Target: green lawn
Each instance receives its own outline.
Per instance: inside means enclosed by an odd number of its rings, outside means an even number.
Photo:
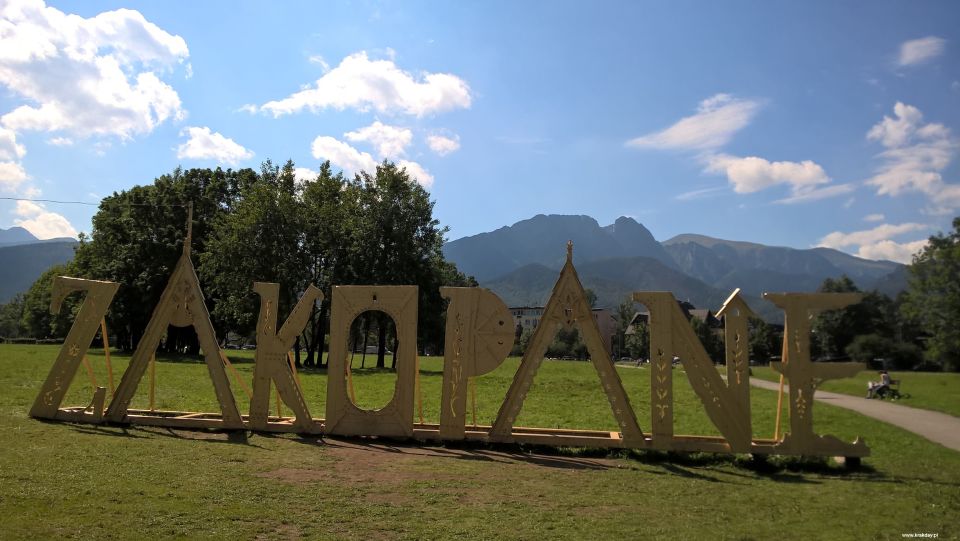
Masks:
[[[909,433],[856,414],[817,403],[815,411],[817,431],[848,439],[862,434],[874,452],[860,471],[848,472],[836,467],[797,459],[776,459],[764,469],[751,465],[747,457],[629,452],[605,457],[568,450],[546,456],[512,448],[462,447],[423,447],[380,440],[306,439],[290,435],[231,436],[219,433],[39,422],[25,415],[57,352],[57,347],[0,345],[0,538],[147,538],[282,539],[286,538],[391,539],[463,538],[556,539],[901,539],[901,533],[926,532],[953,539],[960,534],[960,455]],[[612,429],[616,426],[590,364],[545,360],[517,425]],[[161,358],[157,365],[157,404],[159,408],[217,411],[205,366],[195,361]],[[487,424],[493,419],[519,361],[511,359],[495,372],[478,379],[478,421]],[[683,376],[676,372],[677,433],[715,434]],[[358,403],[383,405],[392,393],[393,373],[355,368],[353,374]],[[620,372],[643,426],[649,426],[649,372],[643,368],[620,368]],[[442,360],[424,357],[420,363],[426,421],[437,421]],[[776,392],[752,390],[755,434],[772,435]],[[324,416],[325,373],[303,371],[301,377],[313,416]],[[82,367],[66,404],[89,404],[91,389]],[[249,380],[253,366],[246,351],[233,358],[240,373]],[[101,385],[106,381],[102,357],[90,352]],[[147,376],[133,406],[147,407]],[[117,380],[128,359],[114,355]],[[238,402],[244,410],[249,400],[234,384]]]
[[[960,373],[905,372],[890,372],[891,378],[900,381],[900,392],[910,395],[896,402],[902,405],[943,412],[960,417]],[[877,371],[865,370],[854,377],[838,380],[826,381],[819,389],[832,392],[865,397],[868,381],[876,381],[880,379]],[[780,375],[768,367],[751,367],[752,376],[766,380],[778,382]]]

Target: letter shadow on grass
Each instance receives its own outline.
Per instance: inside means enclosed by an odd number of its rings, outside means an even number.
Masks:
[[[523,462],[546,467],[582,470],[606,470],[616,466],[602,463],[591,457],[562,456],[555,454],[534,453],[523,450],[518,445],[498,444],[477,444],[473,442],[446,442],[442,445],[424,445],[413,442],[394,440],[387,438],[359,437],[355,438],[343,437],[308,437],[300,436],[292,441],[306,445],[321,447],[348,448],[373,452],[446,458],[506,464]]]
[[[107,424],[100,425],[65,423],[59,421],[41,420],[39,421],[52,424],[64,424],[77,433],[141,439],[148,439],[158,436],[183,440],[200,441],[219,444],[239,444],[265,450],[262,446],[251,443],[248,437],[248,432],[244,430],[198,429],[175,429],[168,427],[156,427],[133,425]]]
[[[311,437],[298,436],[292,441],[316,447],[350,447],[373,452],[428,456],[502,463],[522,462],[543,467],[582,470],[604,470],[624,467],[611,459],[619,459],[654,466],[648,473],[679,476],[715,483],[732,482],[717,477],[712,474],[749,480],[763,478],[780,483],[805,484],[821,484],[823,477],[861,482],[901,483],[905,480],[890,477],[865,463],[854,469],[832,463],[829,459],[816,457],[761,456],[671,452],[651,450],[617,450],[566,448],[527,445],[468,442],[445,442],[441,445],[422,444],[385,438]]]

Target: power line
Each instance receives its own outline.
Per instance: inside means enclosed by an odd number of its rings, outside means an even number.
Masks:
[[[0,197],[1,200],[37,202],[63,204],[75,204],[91,206],[99,206],[100,203],[95,203],[79,201],[72,201],[45,199],[38,199],[11,197]],[[186,207],[189,205],[183,204],[159,204],[133,203],[126,202],[122,203],[127,206],[148,207]]]
[[[21,198],[13,197],[0,197],[0,199],[5,200],[17,201],[40,202],[50,203],[69,204],[77,204],[94,206],[99,205],[99,203],[95,203],[76,201],[65,201],[61,200],[41,199]]]

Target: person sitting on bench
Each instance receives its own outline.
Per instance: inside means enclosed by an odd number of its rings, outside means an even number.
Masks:
[[[880,382],[868,382],[868,392],[866,398],[873,398],[876,396],[882,397],[889,389],[891,383],[891,379],[887,371],[883,370],[880,373]]]

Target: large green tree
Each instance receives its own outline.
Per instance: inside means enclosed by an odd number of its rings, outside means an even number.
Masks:
[[[421,342],[428,340],[438,351],[442,345],[439,315],[444,307],[439,291],[440,285],[471,285],[476,283],[443,261],[442,247],[447,228],[441,226],[433,216],[433,202],[426,191],[403,168],[386,161],[379,165],[374,173],[361,172],[356,179],[359,198],[356,234],[357,243],[353,258],[353,277],[357,284],[415,285],[419,287],[419,304],[418,332]],[[379,318],[377,367],[384,367],[384,353],[391,326],[390,318],[382,313]]]
[[[825,311],[816,318],[813,324],[812,354],[816,357],[827,358],[838,358],[846,355],[846,349],[857,336],[873,334],[892,335],[896,324],[896,312],[893,302],[889,297],[875,291],[864,293],[862,301],[842,309]],[[839,293],[860,291],[850,278],[844,275],[837,279],[827,278],[819,288],[819,292]]]
[[[303,250],[304,236],[303,218],[294,173],[294,165],[289,161],[281,168],[268,161],[262,165],[260,174],[256,180],[241,185],[231,210],[217,215],[212,224],[210,235],[200,259],[199,273],[206,285],[206,293],[217,300],[212,313],[234,331],[245,333],[253,330],[259,306],[253,287],[254,282],[274,282],[280,285],[279,305],[277,311],[281,321],[295,304],[309,282],[307,253]]]
[[[953,232],[931,236],[927,245],[914,259],[910,269],[909,285],[902,308],[904,314],[920,323],[929,336],[925,355],[929,361],[940,366],[945,370],[960,370],[960,216],[953,219]]]
[[[770,362],[771,358],[775,356],[779,358],[782,348],[782,333],[777,332],[775,328],[768,324],[763,320],[759,318],[750,318],[749,322],[750,336],[749,340],[750,356],[750,360],[762,364],[766,364]]]
[[[53,280],[57,276],[74,274],[72,264],[68,263],[54,266],[45,271],[32,285],[22,299],[20,327],[25,335],[38,339],[61,338],[66,336],[72,323],[73,315],[77,309],[80,298],[77,294],[68,296],[61,305],[60,311],[56,314],[50,314],[50,308]]]
[[[328,325],[332,284],[419,285],[418,339],[422,350],[442,351],[445,304],[438,291],[441,286],[475,286],[477,281],[465,276],[441,254],[446,230],[433,216],[433,204],[428,194],[405,170],[387,161],[350,179],[332,171],[329,162],[321,165],[314,179],[297,180],[292,160],[280,167],[267,160],[259,170],[179,169],[146,185],[115,193],[103,200],[93,220],[92,238],[83,238],[69,270],[55,271],[88,278],[112,280],[121,284],[107,317],[117,347],[129,349],[137,344],[182,251],[188,204],[193,204],[192,253],[216,328],[246,333],[253,330],[259,303],[252,289],[253,281],[277,282],[281,285],[280,316],[286,315],[311,282],[324,290],[326,300],[314,308],[308,326],[297,342],[298,360],[301,343],[307,344],[306,364],[320,363]],[[40,337],[55,336],[61,331],[44,311],[49,300],[50,276],[45,276],[25,298],[22,322]],[[168,328],[167,348],[196,347],[196,336],[190,329]],[[381,367],[388,336],[395,336],[390,317],[382,317],[373,327],[377,334]]]
[[[115,193],[103,199],[94,220],[90,241],[80,243],[73,265],[76,273],[84,277],[119,282],[121,286],[114,299],[107,317],[109,328],[117,338],[115,345],[123,349],[132,349],[137,345],[174,267],[181,254],[186,229],[187,205],[193,202],[192,251],[194,264],[205,251],[212,224],[219,215],[231,211],[236,202],[237,194],[243,186],[256,181],[257,175],[251,170],[191,169],[185,171],[177,167],[172,174],[160,176],[151,184]],[[195,351],[198,347],[193,330],[170,327],[168,333],[167,348],[184,347]],[[212,305],[216,299],[207,299]]]
[[[6,304],[0,305],[0,338],[17,338],[21,336],[22,332],[21,320],[23,315],[24,299],[22,294],[18,294]]]

